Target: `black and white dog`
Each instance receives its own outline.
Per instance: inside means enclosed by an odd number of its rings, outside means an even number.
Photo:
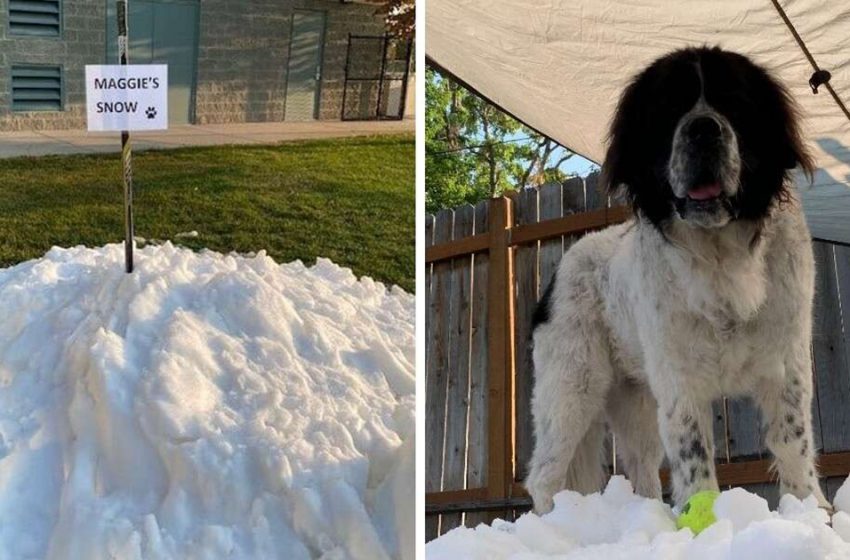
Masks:
[[[533,335],[535,382],[532,405],[536,442],[526,484],[538,513],[552,509],[554,493],[566,488],[584,492],[599,491],[605,480],[600,454],[606,423],[616,436],[618,459],[640,495],[661,497],[658,471],[665,451],[671,467],[674,502],[680,505],[699,490],[717,490],[712,432],[712,401],[721,396],[750,395],[761,409],[767,444],[774,456],[782,491],[802,498],[813,493],[823,507],[829,507],[818,485],[811,425],[812,371],[810,352],[814,267],[810,235],[794,192],[790,171],[799,166],[811,175],[814,165],[802,141],[796,109],[787,91],[764,70],[742,55],[715,48],[688,48],[662,57],[634,78],[621,97],[610,132],[602,178],[609,189],[624,187],[636,214],[631,221],[583,237],[566,254],[537,311]]]

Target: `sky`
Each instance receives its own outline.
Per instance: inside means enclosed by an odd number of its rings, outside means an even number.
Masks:
[[[563,163],[560,167],[567,175],[577,175],[583,177],[587,176],[591,172],[598,169],[598,165],[577,154],[575,154]],[[522,139],[527,137],[526,131],[522,130],[506,138],[510,139]],[[550,156],[550,161],[554,161],[561,157],[561,152],[557,151]]]
[[[583,177],[589,174],[593,170],[599,168],[596,164],[588,160],[577,154],[576,154],[561,165],[561,169],[566,173],[571,175],[575,174]]]

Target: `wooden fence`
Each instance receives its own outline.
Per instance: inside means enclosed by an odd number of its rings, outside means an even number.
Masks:
[[[585,232],[628,219],[629,211],[620,205],[610,206],[597,187],[597,174],[479,203],[442,211],[426,220],[426,538],[430,540],[461,524],[472,526],[498,517],[512,519],[529,508],[530,501],[522,486],[533,443],[530,409],[532,379],[530,348],[531,313],[566,250]],[[816,391],[813,412],[816,443],[822,454],[819,462],[824,490],[830,500],[850,468],[850,331],[850,304],[850,248],[818,241],[813,242],[818,271],[813,346]],[[768,469],[770,462],[763,440],[757,410],[748,399],[725,399],[714,404],[716,456],[719,480],[723,487],[739,485],[766,497],[773,507],[778,500],[778,488]],[[608,439],[610,471],[617,472],[614,442]],[[662,470],[662,482],[666,484],[666,471]]]

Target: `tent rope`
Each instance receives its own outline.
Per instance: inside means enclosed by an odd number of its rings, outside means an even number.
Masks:
[[[770,0],[775,8],[813,68],[814,72],[810,78],[809,83],[814,93],[817,94],[817,89],[820,85],[824,85],[849,121],[850,119],[850,113],[829,82],[831,76],[829,72],[820,68],[801,37],[788,17],[784,10],[780,5],[778,0]]]

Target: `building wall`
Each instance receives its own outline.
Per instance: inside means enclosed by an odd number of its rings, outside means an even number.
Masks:
[[[201,12],[197,87],[195,113],[197,123],[214,123],[272,121],[283,121],[285,113],[286,79],[292,13],[295,8],[325,11],[327,17],[319,111],[319,119],[334,120],[340,119],[348,34],[380,35],[384,33],[383,21],[374,15],[375,7],[361,4],[343,4],[337,0],[251,0],[247,3],[230,0],[204,0]]]
[[[286,78],[292,11],[297,8],[325,11],[327,15],[319,112],[319,119],[336,120],[340,119],[348,33],[380,36],[384,31],[383,21],[374,15],[375,6],[343,3],[338,0],[203,0],[200,4],[199,38],[194,113],[194,123],[218,123],[282,121],[285,115]],[[47,38],[8,36],[8,25],[0,25],[0,130],[85,128],[84,64],[102,64],[106,59],[106,0],[64,0],[63,5],[63,30],[61,38]],[[11,112],[11,63],[62,64],[64,75],[64,112]],[[0,21],[5,21],[8,13],[8,0],[0,0]]]
[[[291,2],[277,0],[251,0],[244,2],[229,0],[203,0],[200,13],[195,106],[195,122],[199,124],[283,120],[286,79],[286,64],[290,32]]]
[[[374,16],[375,6],[353,4],[340,5],[342,9],[329,12],[324,58],[320,112],[319,119],[339,119],[341,115],[346,56],[349,33],[359,35],[383,35],[385,30],[383,21]]]
[[[8,0],[0,0],[0,75],[0,130],[85,128],[85,102],[84,65],[103,63],[105,55],[105,36],[106,6],[104,0],[76,0],[63,2],[63,24],[61,38],[43,38],[14,35],[10,37],[8,29]],[[61,65],[63,70],[64,94],[64,111],[15,113],[11,111],[11,66],[16,63],[23,63]]]

